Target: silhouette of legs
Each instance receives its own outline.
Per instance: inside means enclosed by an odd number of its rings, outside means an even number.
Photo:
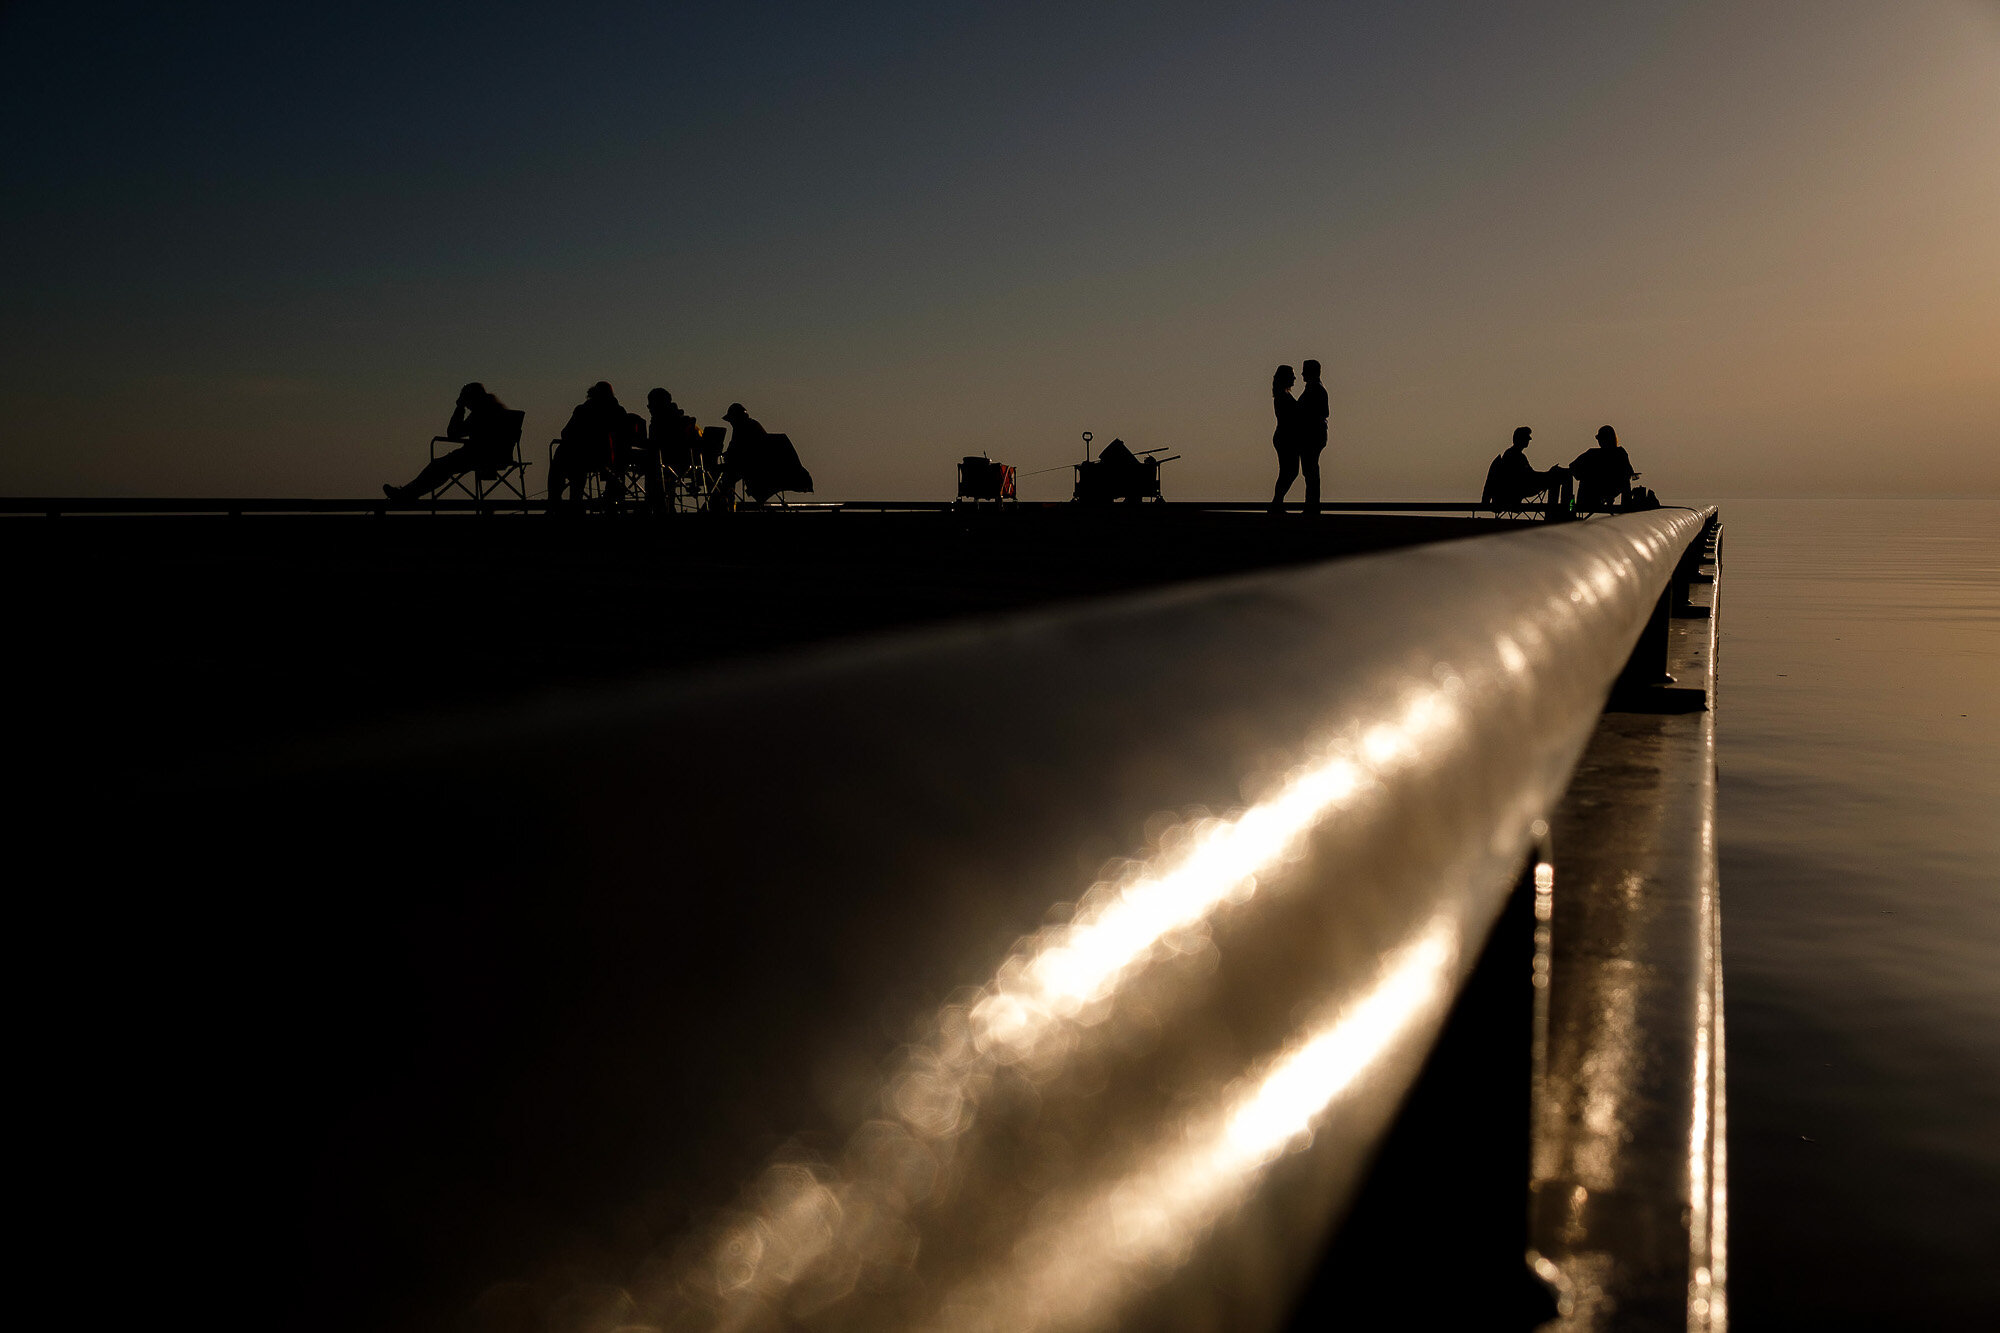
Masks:
[[[726,469],[717,473],[711,487],[706,507],[711,512],[721,512],[734,508],[734,490],[740,478]]]
[[[604,481],[603,496],[606,504],[614,509],[625,501],[628,486],[633,485],[634,474],[639,477],[638,485],[648,511],[654,513],[666,512],[665,489],[657,453],[643,455],[636,466],[615,466],[603,470]]]
[[[629,469],[639,473],[643,480],[643,494],[647,512],[656,514],[668,512],[667,497],[662,459],[659,451],[647,444],[636,452],[636,467]]]
[[[1560,466],[1550,467],[1545,474],[1548,484],[1546,491],[1547,500],[1545,516],[1551,520],[1570,518],[1574,509],[1573,479],[1569,470]]]
[[[412,482],[398,491],[394,488],[386,488],[396,499],[413,499],[427,496],[457,476],[476,470],[477,465],[470,446],[462,446],[429,462]]]
[[[1301,462],[1299,453],[1289,450],[1279,450],[1280,468],[1271,504],[1271,512],[1280,512],[1290,487],[1299,474]],[[1317,497],[1317,461],[1315,456],[1312,464],[1313,470],[1311,484],[1313,497]]]
[[[557,445],[550,464],[548,491],[551,513],[556,512],[563,504],[563,494],[566,489],[569,493],[567,504],[572,509],[580,508],[585,497],[585,483],[590,473],[604,469],[579,456],[583,452],[566,442]]]
[[[1308,448],[1301,451],[1299,463],[1305,482],[1305,504],[1307,514],[1317,514],[1321,507],[1321,481],[1319,467],[1321,448]]]
[[[551,458],[548,479],[548,496],[550,511],[554,513],[563,500],[565,489],[572,489],[576,500],[582,499],[582,476],[580,472],[572,473],[572,451],[566,443],[557,446]]]

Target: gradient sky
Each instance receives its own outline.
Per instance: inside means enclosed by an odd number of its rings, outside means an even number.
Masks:
[[[1060,4],[445,6],[14,3],[0,14],[0,493],[362,495],[414,473],[463,380],[479,379],[526,413],[532,459],[593,379],[609,378],[632,408],[658,383],[710,422],[734,399],[797,442],[823,497],[948,497],[957,456],[984,450],[1027,471],[1078,457],[1080,430],[1185,454],[1165,475],[1170,498],[1268,495],[1271,367],[1318,356],[1333,395],[1328,493],[1338,498],[1471,496],[1514,425],[1534,425],[1536,462],[1568,461],[1608,421],[1668,501],[1739,494],[2000,492],[2000,0],[1696,0],[1688,3]],[[1066,496],[1066,471],[1025,482],[1029,499]]]

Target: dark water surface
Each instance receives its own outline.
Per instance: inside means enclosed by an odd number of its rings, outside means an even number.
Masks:
[[[2000,1328],[2000,501],[1726,501],[1720,698],[1721,848],[1727,993],[1732,1205],[1731,1301],[1740,1328]]]

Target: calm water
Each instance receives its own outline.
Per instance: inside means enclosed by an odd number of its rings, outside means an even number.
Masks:
[[[1733,1302],[1741,1327],[2000,1328],[2000,501],[1737,501],[1726,502],[1720,699],[1721,843],[1728,1006]]]

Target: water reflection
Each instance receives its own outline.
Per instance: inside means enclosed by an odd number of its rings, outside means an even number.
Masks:
[[[2000,898],[1994,891],[2000,845],[2000,499],[1756,500],[1729,503],[1729,606],[1717,625],[1725,641],[1719,815],[1731,985],[1729,1099],[1741,1233],[1761,1261],[1732,1276],[1730,1298],[1752,1326],[1945,1327],[2000,1310],[2000,1271],[1992,1238],[2000,1233]]]

